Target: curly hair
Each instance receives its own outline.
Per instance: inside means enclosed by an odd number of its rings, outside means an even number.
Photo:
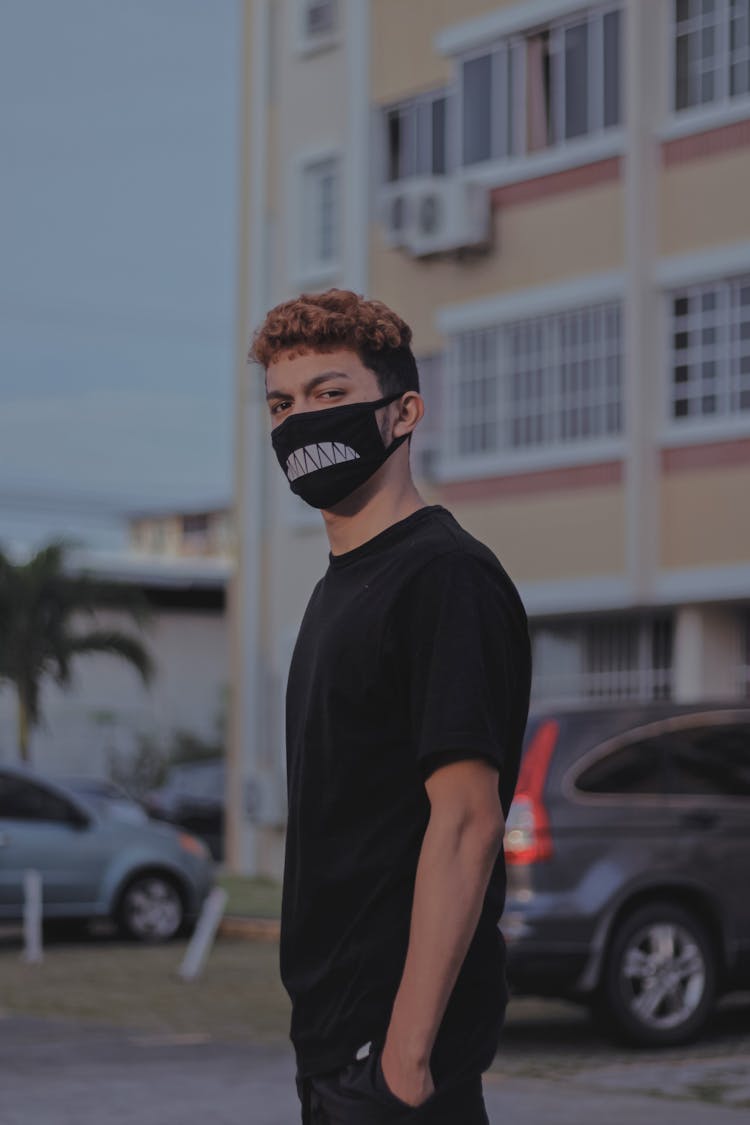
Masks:
[[[418,369],[411,348],[412,333],[408,325],[384,303],[376,300],[367,300],[352,291],[331,289],[321,294],[305,294],[275,306],[267,315],[264,322],[254,335],[249,358],[266,368],[282,354],[298,355],[313,352],[325,353],[345,349],[355,352],[365,367],[374,372],[383,395],[419,389]]]

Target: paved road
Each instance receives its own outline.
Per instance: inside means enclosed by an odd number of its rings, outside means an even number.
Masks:
[[[0,1017],[0,1125],[292,1125],[299,1120],[290,1055],[284,1047],[222,1043],[195,1036],[139,1034],[132,1031],[5,1015]],[[723,1056],[709,1055],[705,1058],[657,1060],[612,1064],[568,1072],[543,1069],[539,1077],[505,1077],[497,1071],[488,1075],[487,1099],[491,1122],[518,1125],[633,1125],[634,1120],[649,1125],[736,1125],[750,1120],[750,1057],[739,1054]],[[686,1100],[684,1096],[697,1083],[708,1101]],[[746,1103],[732,1108],[713,1104],[718,1095]]]

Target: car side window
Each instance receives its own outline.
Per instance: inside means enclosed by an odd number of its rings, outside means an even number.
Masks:
[[[744,798],[750,798],[750,724],[718,724],[675,732],[667,748],[667,767],[668,789],[671,794]]]
[[[616,795],[663,794],[665,790],[662,749],[658,737],[622,746],[600,757],[581,773],[576,781],[576,788],[584,793]]]
[[[70,822],[72,815],[72,807],[67,801],[43,787],[11,775],[0,774],[0,819],[64,822]]]

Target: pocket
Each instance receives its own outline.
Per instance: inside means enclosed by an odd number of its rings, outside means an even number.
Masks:
[[[376,1091],[390,1101],[394,1106],[399,1108],[403,1113],[420,1114],[424,1108],[430,1105],[436,1096],[436,1090],[423,1102],[416,1106],[411,1105],[398,1097],[389,1087],[382,1068],[382,1047],[374,1053],[373,1085]]]

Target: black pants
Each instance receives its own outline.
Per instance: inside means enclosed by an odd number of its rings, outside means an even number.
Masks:
[[[383,1076],[378,1049],[362,1060],[353,1062],[340,1070],[297,1081],[302,1107],[302,1125],[391,1125],[397,1121],[417,1125],[489,1125],[483,1097],[481,1075],[464,1078],[454,1084],[447,1081],[439,1086],[428,1100],[416,1108],[404,1103],[390,1091]]]

